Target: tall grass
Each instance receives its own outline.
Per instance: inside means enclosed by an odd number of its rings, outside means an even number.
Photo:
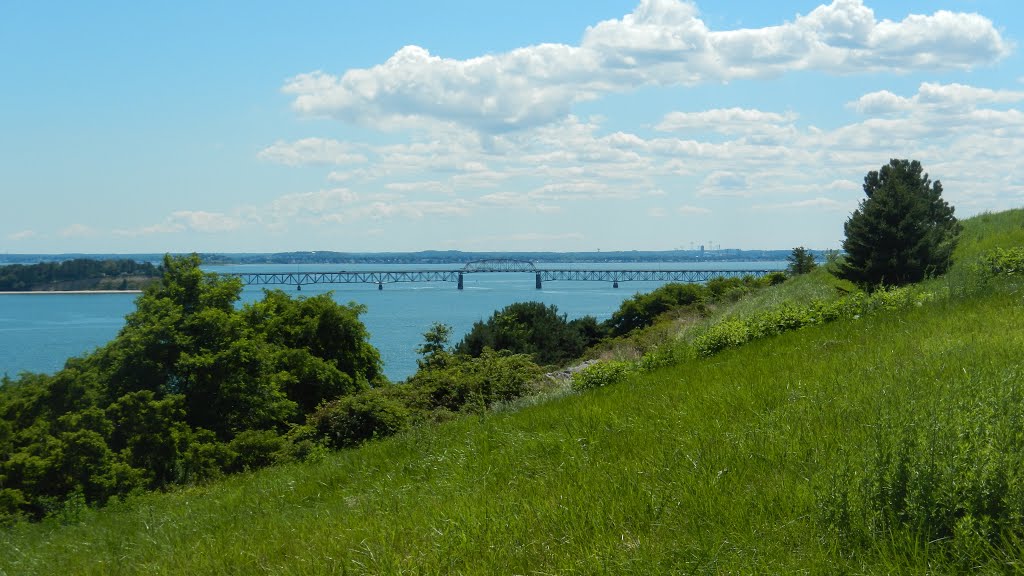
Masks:
[[[1024,319],[1024,308],[1011,296],[997,294],[981,299],[930,304],[901,313],[811,327],[678,367],[636,376],[626,382],[524,409],[412,432],[331,455],[318,464],[285,466],[169,494],[143,496],[102,511],[84,511],[79,523],[22,525],[0,536],[0,570],[10,574],[80,573],[107,574],[583,573],[885,571],[885,566],[931,565],[954,571],[962,567],[954,553],[919,537],[915,522],[875,522],[870,516],[892,514],[860,478],[888,478],[891,468],[872,464],[902,437],[878,441],[916,421],[929,421],[966,380],[953,376],[968,373],[972,383],[961,399],[967,407],[987,389],[992,393],[983,410],[997,410],[1018,365],[1024,345],[1016,330]],[[979,562],[1001,569],[1008,553],[999,541],[1018,542],[1013,532],[995,532],[968,546]],[[1006,402],[1004,413],[1020,413],[1020,403]]]
[[[1024,386],[1020,358],[1024,357],[1024,302],[1014,286],[992,285],[990,290],[928,301],[905,309],[815,325],[653,371],[627,374],[623,382],[513,410],[412,430],[389,439],[330,454],[320,462],[282,466],[170,493],[140,496],[100,511],[72,509],[62,518],[0,531],[0,574],[502,574],[795,573],[943,573],[1020,571],[1024,540]],[[819,289],[830,295],[835,288],[796,285],[790,297]],[[1014,238],[1017,229],[984,221]],[[767,300],[748,308],[750,314],[770,308]]]

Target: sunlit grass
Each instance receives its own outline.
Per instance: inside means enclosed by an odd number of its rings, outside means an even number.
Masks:
[[[357,449],[339,452],[316,464],[283,466],[169,494],[144,496],[106,510],[85,513],[79,525],[23,525],[2,536],[0,566],[10,574],[82,573],[181,574],[494,573],[654,573],[670,571],[810,572],[873,569],[909,553],[908,564],[921,561],[897,534],[894,543],[852,549],[822,521],[822,495],[835,490],[834,471],[849,460],[869,457],[872,429],[883,415],[920,405],[910,401],[951,385],[938,376],[964,372],[995,379],[1024,355],[1024,344],[1014,332],[1024,319],[1024,308],[1010,297],[997,295],[983,300],[933,304],[901,314],[808,328],[687,365],[636,377],[621,385],[565,397],[521,410],[425,428]]]
[[[85,511],[69,526],[53,520],[0,532],[0,574],[469,574],[848,573],[909,573],[1014,572],[1023,547],[1020,531],[1002,531],[987,542],[961,530],[957,538],[935,537],[932,526],[884,521],[890,510],[872,496],[872,482],[893,477],[879,457],[916,445],[904,458],[906,470],[934,470],[934,500],[963,498],[963,509],[984,504],[982,490],[956,491],[977,475],[1024,457],[1019,434],[1024,384],[1020,358],[1024,357],[1024,298],[1011,287],[963,297],[942,297],[908,310],[816,325],[627,379],[623,383],[577,394],[553,393],[542,403],[524,402],[512,410],[417,429],[354,449],[330,454],[322,462],[281,466],[171,493],[141,496],[100,511]],[[818,272],[735,305],[732,314],[752,314],[782,302],[835,297],[835,284]],[[985,222],[1008,245],[1018,236],[1016,227]],[[1006,477],[1009,494],[1024,495],[1024,477]],[[969,455],[989,449],[1000,458],[967,458],[955,449],[962,441]],[[918,443],[918,431],[933,429],[935,442]]]

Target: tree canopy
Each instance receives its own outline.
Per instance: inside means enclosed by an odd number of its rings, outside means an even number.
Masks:
[[[954,209],[942,199],[942,184],[937,180],[932,182],[918,161],[893,159],[878,171],[871,171],[864,178],[863,189],[866,196],[844,225],[846,237],[842,246],[847,255],[840,268],[840,276],[869,288],[880,285],[901,285],[919,281],[929,276],[943,273],[949,266],[952,253],[961,227],[954,215]]]
[[[382,384],[380,354],[367,342],[368,333],[359,319],[363,306],[337,304],[329,294],[294,299],[280,291],[267,291],[261,301],[238,307],[242,287],[239,280],[202,272],[197,255],[165,258],[161,280],[145,290],[116,338],[90,355],[71,359],[54,375],[25,374],[0,386],[0,516],[23,514],[39,518],[71,498],[80,497],[88,504],[104,504],[111,496],[200,480],[270,460],[268,451],[282,447],[281,434],[304,421],[320,404]]]
[[[592,316],[568,321],[565,314],[559,314],[556,305],[547,306],[538,302],[522,302],[512,304],[495,313],[485,322],[476,322],[470,331],[456,347],[458,353],[479,357],[485,349],[504,350],[519,354],[530,354],[538,364],[550,364],[578,357],[590,345],[596,342],[601,336],[598,322]]]
[[[47,262],[35,264],[16,264],[0,266],[0,291],[82,290],[91,289],[118,289],[139,288],[160,274],[158,267],[148,262],[138,262],[128,259],[74,259],[61,262]]]

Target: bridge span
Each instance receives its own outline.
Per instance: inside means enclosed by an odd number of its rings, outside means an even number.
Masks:
[[[377,270],[322,272],[261,272],[223,273],[224,276],[239,278],[244,285],[295,286],[299,291],[303,285],[328,284],[376,284],[380,290],[386,284],[408,282],[455,282],[459,290],[464,289],[464,279],[467,274],[516,272],[533,274],[535,278],[535,289],[542,289],[544,281],[588,281],[611,282],[614,288],[619,288],[619,282],[636,281],[654,281],[695,283],[706,282],[716,277],[728,278],[750,276],[759,278],[777,270],[699,270],[689,269],[667,270],[649,270],[538,268],[531,262],[516,260],[484,260],[467,263],[462,269],[442,270]]]

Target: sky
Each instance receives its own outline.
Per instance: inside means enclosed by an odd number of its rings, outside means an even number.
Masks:
[[[0,253],[105,253],[347,251],[561,251],[690,249],[702,245],[740,249],[838,248],[844,223],[863,197],[863,176],[894,158],[918,159],[960,217],[1024,206],[1024,60],[1024,3],[1013,0],[905,0],[763,1],[603,0],[480,2],[475,0],[262,2],[258,1],[96,2],[0,1]]]

